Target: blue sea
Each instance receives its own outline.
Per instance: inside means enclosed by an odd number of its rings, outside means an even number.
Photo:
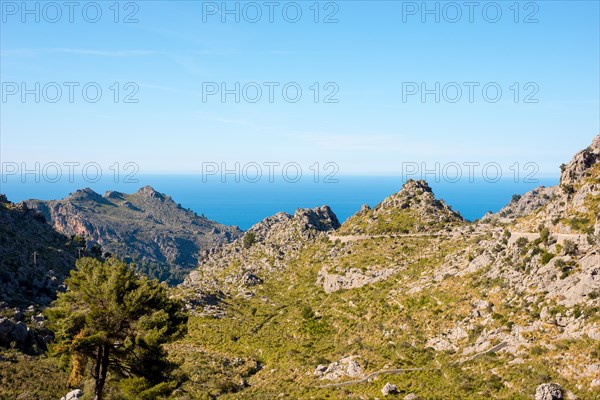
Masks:
[[[298,208],[310,208],[328,204],[342,222],[359,210],[363,203],[373,207],[386,197],[400,190],[403,183],[399,177],[387,176],[339,176],[337,183],[316,183],[310,179],[304,179],[296,183],[289,183],[282,180],[271,183],[267,181],[255,183],[229,181],[224,183],[218,180],[203,182],[200,176],[190,175],[137,175],[137,183],[117,183],[107,178],[94,183],[77,180],[71,183],[67,180],[54,183],[29,181],[23,184],[16,176],[0,181],[0,193],[5,193],[9,200],[16,202],[32,198],[45,200],[60,199],[81,188],[89,187],[101,194],[108,190],[115,190],[131,194],[147,184],[170,196],[181,205],[220,223],[236,225],[245,230],[266,217],[281,211],[292,213]],[[513,194],[522,194],[540,185],[548,186],[557,185],[557,178],[539,178],[537,183],[514,182],[511,178],[492,183],[483,180],[451,182],[429,182],[436,196],[442,199],[469,220],[480,218],[488,211],[496,212],[509,202]]]

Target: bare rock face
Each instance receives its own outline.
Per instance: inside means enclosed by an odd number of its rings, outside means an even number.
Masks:
[[[200,252],[239,237],[242,232],[236,227],[225,226],[209,220],[179,206],[168,196],[158,192],[149,186],[145,186],[132,195],[108,190],[104,197],[88,188],[77,191],[65,199],[56,201],[27,200],[24,204],[40,212],[56,230],[66,235],[76,235],[85,238],[89,244],[100,244],[105,252],[135,261],[142,272],[170,283],[179,283],[186,273],[196,267],[198,258]]]
[[[600,288],[600,255],[596,254],[589,254],[577,260],[578,270],[563,279],[545,282],[541,285],[539,285],[540,291],[544,290],[548,296],[560,298],[559,303],[570,306],[584,302],[592,297],[595,292]],[[556,268],[556,261],[554,264],[545,269],[551,270],[546,274],[552,274]]]
[[[600,133],[594,139],[589,147],[577,153],[570,162],[563,167],[562,170],[560,182],[563,185],[573,185],[579,182],[585,177],[587,172],[592,165],[597,164],[600,160]]]
[[[319,272],[316,284],[323,287],[323,288],[326,293],[330,293],[345,289],[353,289],[378,282],[385,279],[397,271],[391,268],[381,269],[370,271],[363,271],[357,268],[350,268],[343,273],[345,274],[328,273],[325,268]]]
[[[535,400],[563,400],[563,390],[559,385],[552,383],[548,384],[543,384],[537,387],[535,396]]]
[[[338,380],[345,377],[356,378],[362,377],[364,373],[363,369],[357,361],[355,361],[353,356],[349,356],[343,358],[338,361],[329,364],[328,366],[322,365],[317,366],[314,374],[321,379],[330,380]]]

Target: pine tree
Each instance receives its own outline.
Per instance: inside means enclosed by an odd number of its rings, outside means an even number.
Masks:
[[[58,355],[66,354],[77,357],[78,362],[73,366],[81,370],[81,364],[93,361],[92,375],[95,381],[94,399],[101,400],[109,370],[119,376],[130,377],[142,377],[152,384],[157,384],[164,380],[171,366],[167,361],[162,345],[182,333],[186,325],[187,317],[179,301],[169,298],[166,287],[155,280],[139,275],[129,265],[112,258],[102,261],[91,258],[83,258],[77,261],[77,267],[66,281],[67,291],[60,294],[47,313],[56,337],[52,349]]]

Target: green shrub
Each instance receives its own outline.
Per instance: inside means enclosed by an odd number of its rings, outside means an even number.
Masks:
[[[569,255],[574,255],[577,251],[577,244],[574,242],[570,240],[565,240],[563,246],[564,254]]]
[[[243,240],[243,244],[244,248],[248,249],[249,248],[254,244],[256,240],[256,236],[254,232],[248,232],[244,235]]]
[[[547,243],[549,239],[550,235],[550,232],[548,228],[545,227],[540,230],[540,238],[542,242],[543,243]]]
[[[533,346],[530,351],[531,355],[537,356],[538,355],[544,354],[546,351],[546,349],[540,346],[536,346],[538,345],[534,346]]]
[[[544,266],[546,264],[556,256],[552,253],[545,251],[542,254],[541,258],[541,262]]]
[[[574,193],[575,191],[573,185],[569,184],[564,184],[560,186],[566,194],[569,195]]]
[[[314,312],[310,306],[307,305],[303,307],[301,311],[301,315],[303,319],[308,320],[314,318],[315,316]]]
[[[520,248],[525,248],[527,245],[529,243],[527,238],[525,237],[521,237],[514,243]]]
[[[583,217],[574,217],[568,221],[571,229],[578,231],[585,231],[588,226],[590,222],[589,218]]]

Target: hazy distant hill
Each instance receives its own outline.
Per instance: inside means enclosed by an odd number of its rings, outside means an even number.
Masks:
[[[228,242],[240,236],[241,231],[236,227],[222,225],[181,207],[173,199],[147,186],[132,194],[109,191],[103,196],[88,188],[77,191],[63,200],[51,201],[30,200],[24,201],[27,206],[40,212],[56,230],[65,234],[82,236],[91,244],[96,243],[101,245],[104,251],[137,264],[139,270],[170,283],[176,283],[182,279],[186,273],[197,266],[197,259],[200,252],[222,243]]]

